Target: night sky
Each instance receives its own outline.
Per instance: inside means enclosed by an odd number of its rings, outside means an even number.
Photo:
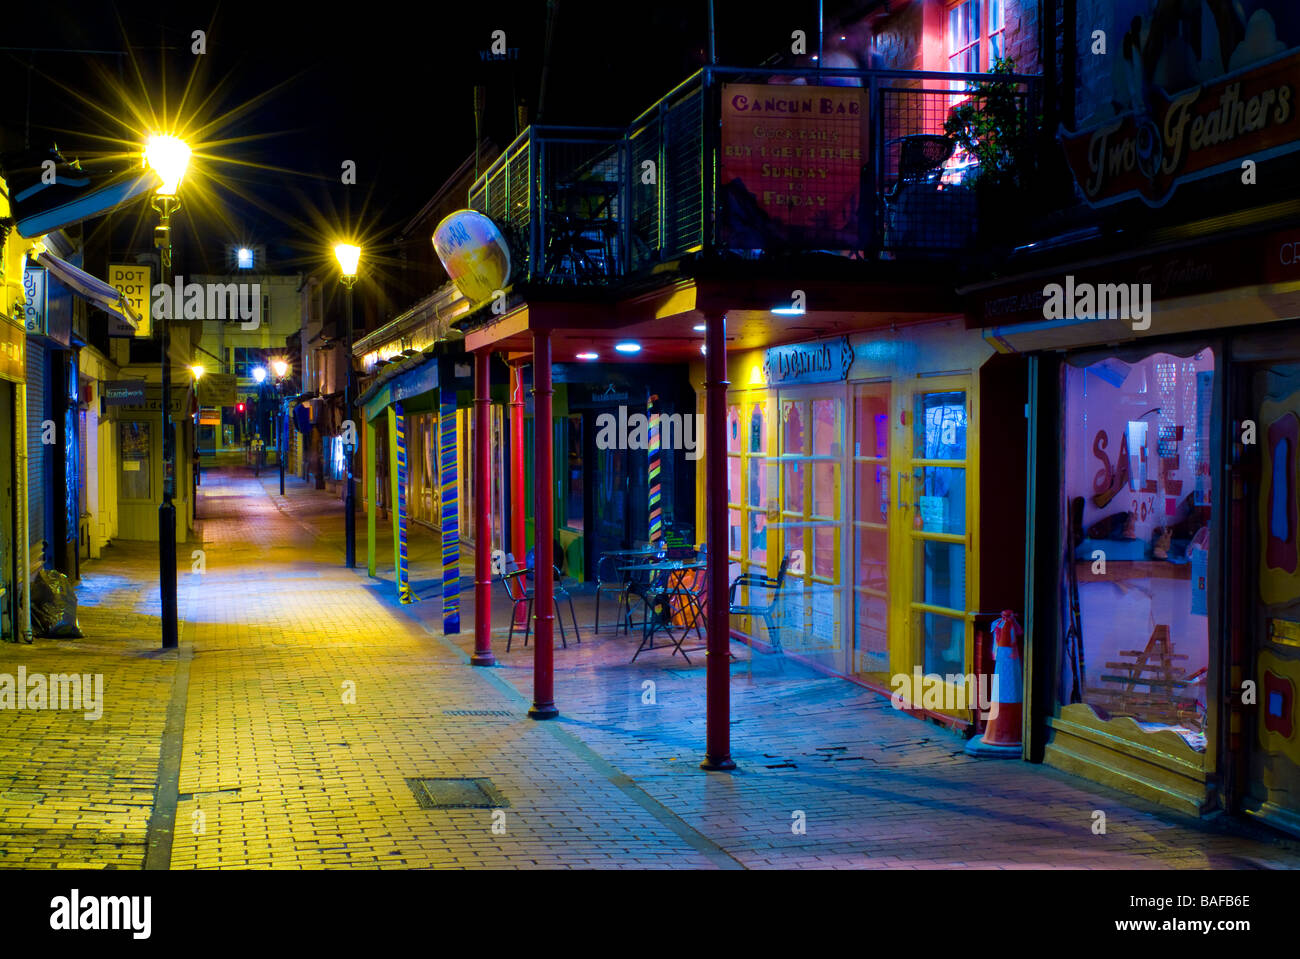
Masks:
[[[13,4],[6,10],[2,46],[133,52],[130,58],[105,53],[0,51],[0,151],[21,150],[27,133],[34,148],[56,141],[67,156],[103,154],[108,138],[130,138],[123,102],[163,104],[174,106],[191,75],[206,118],[237,112],[205,133],[213,159],[204,163],[217,181],[210,204],[194,206],[177,235],[178,253],[217,272],[222,248],[232,243],[264,243],[277,261],[295,269],[310,268],[324,247],[316,235],[332,224],[354,224],[371,237],[391,238],[472,151],[474,142],[473,87],[485,86],[484,133],[503,146],[516,134],[516,104],[526,104],[530,121],[537,119],[544,61],[548,64],[542,121],[551,124],[624,124],[706,61],[708,8],[702,0],[672,3],[621,3],[604,0],[557,0],[549,59],[545,54],[547,2],[376,4]],[[715,14],[719,63],[758,63],[787,45],[794,25],[816,30],[816,2],[760,4],[718,0]],[[138,226],[112,225],[113,248],[149,246]],[[510,59],[484,61],[493,30],[505,30]],[[357,162],[357,185],[339,182],[343,160]],[[207,31],[207,54],[193,56],[191,33]]]

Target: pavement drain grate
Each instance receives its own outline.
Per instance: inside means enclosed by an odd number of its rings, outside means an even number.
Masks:
[[[450,716],[489,717],[512,717],[516,714],[507,710],[483,710],[465,709],[463,710],[443,710],[443,715]]]
[[[429,809],[480,808],[498,808],[509,807],[509,801],[499,792],[489,778],[407,778],[406,782],[421,808]]]

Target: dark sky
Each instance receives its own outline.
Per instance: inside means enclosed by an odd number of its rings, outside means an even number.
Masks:
[[[171,104],[193,71],[200,100],[214,91],[205,117],[248,106],[208,135],[217,139],[252,138],[212,147],[221,210],[190,211],[204,248],[221,249],[215,238],[280,247],[306,260],[318,246],[312,235],[326,223],[358,222],[372,235],[392,236],[474,148],[473,86],[486,86],[486,132],[505,142],[515,133],[515,104],[522,101],[536,120],[543,61],[548,62],[544,122],[560,124],[624,124],[704,62],[707,40],[705,1],[647,2],[629,0],[557,0],[550,57],[545,56],[547,0],[402,3],[265,3],[8,4],[0,46],[105,51],[135,50],[133,59],[105,53],[0,52],[0,151],[22,148],[29,117],[32,147],[56,141],[67,154],[92,153],[105,145],[92,136],[125,137],[121,87],[137,102],[144,87],[159,104],[164,76]],[[717,47],[720,63],[755,63],[787,45],[794,25],[816,30],[816,0],[764,3],[716,0]],[[493,30],[504,30],[512,58],[502,63],[483,61]],[[357,161],[357,186],[340,183],[342,161]],[[207,54],[193,56],[191,33],[207,30]],[[80,91],[94,106],[80,103],[69,90]]]

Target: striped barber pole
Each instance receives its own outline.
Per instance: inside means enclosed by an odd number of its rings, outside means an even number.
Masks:
[[[404,412],[402,403],[394,403],[397,457],[398,563],[396,574],[399,601],[403,604],[410,604],[416,601],[409,584],[406,488],[408,473],[407,450]]]
[[[442,528],[442,555],[443,571],[442,584],[444,633],[451,634],[460,632],[459,518],[457,455],[457,438],[456,395],[453,389],[445,388],[441,392],[439,422],[439,474]]]
[[[649,421],[648,469],[649,479],[649,538],[651,542],[658,542],[662,535],[661,485],[660,479],[661,465],[659,413],[653,409],[658,396],[652,395],[648,403]]]

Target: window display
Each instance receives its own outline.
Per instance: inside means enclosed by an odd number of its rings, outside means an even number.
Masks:
[[[1112,358],[1082,368],[1066,366],[1064,378],[1064,446],[1062,515],[1067,559],[1064,570],[1062,704],[1085,702],[1103,719],[1129,717],[1145,731],[1173,730],[1195,749],[1204,750],[1208,653],[1208,615],[1206,594],[1212,489],[1210,414],[1214,354],[1207,348],[1189,357],[1157,352],[1133,364]]]

